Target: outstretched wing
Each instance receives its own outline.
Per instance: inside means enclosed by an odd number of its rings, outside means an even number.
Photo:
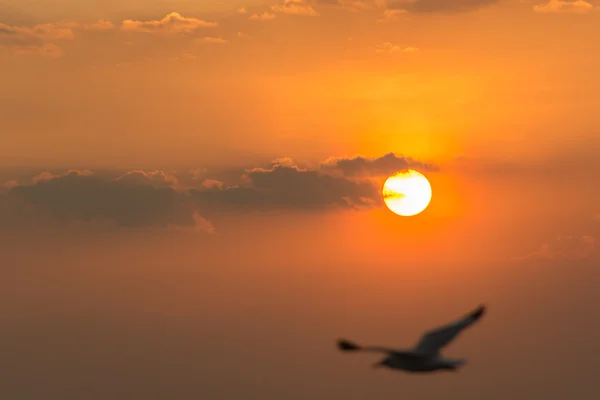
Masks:
[[[344,339],[337,340],[337,347],[342,351],[350,352],[354,351],[358,351],[375,352],[392,354],[397,352],[396,350],[388,348],[381,347],[367,346],[361,346],[349,341]]]
[[[427,354],[437,354],[441,349],[452,341],[461,331],[474,323],[482,317],[485,311],[485,306],[480,306],[480,307],[461,319],[450,324],[430,331],[423,334],[415,349],[415,352]]]

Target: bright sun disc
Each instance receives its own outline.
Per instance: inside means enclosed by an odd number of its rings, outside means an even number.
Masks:
[[[382,193],[385,204],[394,213],[401,216],[413,216],[418,214],[425,210],[431,201],[432,193],[432,189],[430,183],[424,175],[414,170],[409,170],[404,172],[399,172],[389,177],[384,183]]]

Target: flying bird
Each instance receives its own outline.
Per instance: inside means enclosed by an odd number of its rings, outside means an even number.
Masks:
[[[339,349],[345,352],[356,352],[361,351],[383,353],[387,356],[381,360],[372,367],[385,367],[398,370],[423,373],[443,370],[450,371],[456,371],[466,363],[466,359],[455,359],[445,358],[440,351],[453,340],[459,333],[479,320],[485,314],[486,306],[481,306],[455,322],[429,331],[423,334],[415,347],[409,350],[399,350],[381,347],[361,346],[344,339],[338,340],[337,344]]]

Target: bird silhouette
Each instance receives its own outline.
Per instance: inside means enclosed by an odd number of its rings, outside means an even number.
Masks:
[[[417,372],[421,373],[437,371],[456,371],[466,363],[466,359],[455,359],[445,358],[440,351],[453,340],[459,333],[479,320],[485,313],[486,307],[482,305],[467,315],[452,323],[426,332],[422,335],[416,346],[409,350],[398,350],[389,348],[372,346],[361,346],[345,339],[338,340],[337,345],[340,350],[346,352],[372,352],[383,353],[387,356],[372,366],[374,367],[383,367],[410,372]]]

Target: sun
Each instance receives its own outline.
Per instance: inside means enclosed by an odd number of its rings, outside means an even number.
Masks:
[[[427,178],[422,174],[414,170],[399,172],[389,177],[384,183],[382,193],[385,204],[394,213],[401,216],[413,216],[418,214],[425,210],[431,201],[432,195],[432,188]]]

